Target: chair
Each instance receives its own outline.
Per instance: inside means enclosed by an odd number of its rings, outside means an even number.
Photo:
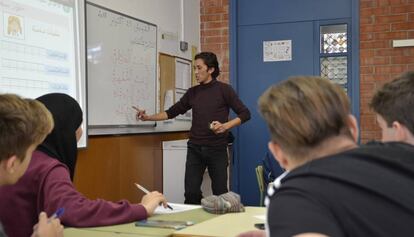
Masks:
[[[261,165],[259,165],[255,168],[257,181],[258,185],[260,194],[260,200],[259,204],[260,206],[264,206],[264,196],[265,188],[263,172],[263,166]]]

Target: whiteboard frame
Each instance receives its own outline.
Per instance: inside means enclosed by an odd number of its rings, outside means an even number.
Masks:
[[[90,125],[88,120],[88,135],[107,135],[128,134],[147,133],[151,132],[155,132],[156,122],[152,122],[152,121],[139,124],[135,124],[105,125]],[[88,1],[86,1],[85,8],[85,28],[87,28],[87,9],[88,5],[96,8],[105,10],[114,14],[118,15],[155,27],[155,64],[154,71],[155,69],[154,88],[154,103],[153,108],[155,113],[157,113],[157,92],[158,84],[157,82],[158,78],[158,74],[157,70],[158,66],[157,62],[158,58],[158,29],[157,25],[123,13],[108,8]],[[85,53],[87,54],[88,41],[87,40],[87,34],[85,34],[85,44],[86,48]],[[88,61],[86,61],[86,65],[88,65]],[[135,113],[132,110],[131,113]]]
[[[80,139],[77,144],[77,148],[86,149],[88,146],[88,136],[89,132],[88,125],[88,109],[87,100],[88,96],[87,79],[87,62],[86,39],[86,2],[83,0],[79,0],[77,5],[78,11],[77,11],[79,15],[77,19],[79,21],[78,24],[80,34],[78,37],[79,42],[78,43],[80,48],[78,49],[79,57],[79,65],[80,69],[79,70],[84,79],[85,80],[80,79],[79,83],[84,84],[79,88],[83,88],[83,91],[79,91],[79,102],[83,109],[83,118],[82,127],[83,133]],[[83,51],[83,58],[82,55],[82,49]]]

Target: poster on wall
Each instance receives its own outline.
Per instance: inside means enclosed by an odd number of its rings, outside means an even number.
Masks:
[[[264,62],[285,61],[291,61],[292,59],[292,41],[290,40],[279,40],[277,41],[263,41],[263,60]]]
[[[192,66],[191,61],[178,58],[176,58],[175,66],[176,64],[175,73],[176,71],[175,80],[175,102],[178,102],[181,98],[191,86],[192,82],[191,83],[192,69],[191,71]],[[188,110],[185,114],[177,116],[176,119],[181,120],[187,120],[191,121],[192,117],[192,110]]]

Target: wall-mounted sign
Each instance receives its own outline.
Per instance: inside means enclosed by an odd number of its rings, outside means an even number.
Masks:
[[[263,61],[265,62],[280,61],[291,61],[292,59],[292,41],[290,40],[280,40],[276,41],[264,41],[263,44]]]

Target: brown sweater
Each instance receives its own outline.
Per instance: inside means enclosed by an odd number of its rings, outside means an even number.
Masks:
[[[227,122],[229,117],[229,108],[231,108],[243,122],[250,120],[250,113],[247,107],[244,105],[230,85],[221,82],[214,79],[209,83],[197,85],[189,89],[180,100],[166,111],[169,119],[175,117],[180,114],[183,114],[192,108],[192,126],[190,132],[190,142],[195,144],[209,146],[226,145],[228,133],[220,134],[216,134],[211,130],[209,128],[209,123],[216,121],[223,123]]]

